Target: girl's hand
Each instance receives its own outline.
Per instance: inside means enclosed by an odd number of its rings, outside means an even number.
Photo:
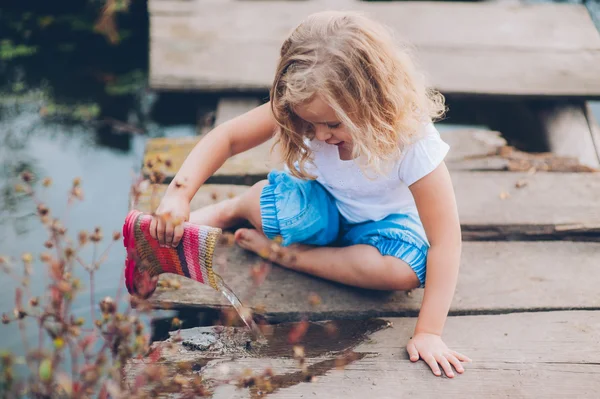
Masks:
[[[471,358],[449,349],[439,335],[427,333],[416,333],[409,341],[407,345],[407,350],[411,361],[415,362],[419,360],[419,357],[427,363],[436,376],[441,376],[440,365],[441,365],[445,373],[449,378],[453,378],[454,374],[451,366],[452,364],[458,373],[462,373],[465,371],[460,361],[471,362]]]
[[[167,246],[176,247],[181,239],[183,234],[183,222],[189,221],[190,205],[186,198],[180,195],[173,194],[164,197],[161,202],[150,225],[150,232],[151,236],[159,241],[160,245]]]

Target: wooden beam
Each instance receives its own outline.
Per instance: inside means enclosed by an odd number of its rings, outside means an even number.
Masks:
[[[508,170],[510,157],[504,159],[498,155],[501,148],[506,146],[506,142],[498,132],[481,129],[449,129],[439,128],[442,139],[448,143],[451,148],[447,161],[449,168],[456,170]],[[275,141],[271,140],[261,145],[231,158],[215,173],[212,182],[250,184],[265,177],[272,168],[281,168],[283,164],[277,149],[270,151]],[[147,140],[143,163],[143,173],[149,175],[148,161],[152,162],[154,168],[157,156],[165,160],[169,160],[169,166],[162,165],[160,169],[165,176],[165,183],[169,182],[179,169],[192,148],[201,140],[202,136],[196,137],[166,138],[158,138]],[[221,101],[215,126],[230,118],[240,114],[252,108],[239,107],[240,103],[228,102]]]
[[[597,156],[600,161],[600,123],[594,115],[591,104],[587,101],[584,107],[584,113],[590,127],[591,135],[594,148]],[[600,110],[600,103],[599,108]]]
[[[243,114],[259,106],[261,103],[258,98],[248,97],[237,97],[233,98],[224,98],[220,99],[217,105],[215,124],[217,126],[227,121]]]
[[[600,243],[556,242],[465,242],[457,288],[451,307],[451,314],[470,314],[559,309],[597,309],[600,302],[599,279],[599,264]],[[265,308],[261,312],[268,320],[275,321],[299,320],[306,315],[313,320],[414,315],[418,312],[422,300],[423,288],[409,292],[385,292],[357,289],[279,267],[274,265],[263,283],[255,290],[250,273],[252,267],[260,262],[261,258],[235,246],[220,246],[215,256],[217,271],[245,305],[256,309]],[[228,304],[220,293],[205,285],[173,275],[161,275],[162,280],[176,279],[182,285],[178,290],[160,290],[150,299],[154,306],[161,308],[221,309]],[[314,307],[309,302],[309,293],[317,293],[321,299],[321,305]],[[573,276],[586,276],[577,279],[577,289],[565,282],[573,281]]]
[[[552,4],[520,5],[484,3],[396,2],[373,2],[351,1],[342,5],[311,1],[252,2],[248,1],[206,3],[202,0],[186,3],[155,0],[150,2],[151,22],[150,84],[155,89],[217,91],[265,91],[270,87],[281,43],[285,37],[301,19],[314,12],[330,8],[363,11],[393,28],[399,39],[406,39],[414,45],[417,58],[434,86],[446,94],[506,96],[556,96],[600,98],[600,83],[596,71],[600,58],[600,37],[585,7],[580,5]]]
[[[358,347],[354,352],[367,355],[341,370],[332,370],[317,378],[312,383],[302,382],[274,393],[273,398],[319,397],[323,396],[343,398],[395,398],[399,397],[432,398],[443,392],[445,397],[452,398],[474,397],[490,399],[512,397],[566,398],[564,397],[595,398],[600,390],[599,344],[594,331],[600,327],[600,317],[598,312],[558,312],[556,313],[521,314],[481,317],[457,317],[448,320],[444,339],[450,348],[469,355],[475,361],[465,364],[466,372],[449,382],[446,378],[435,378],[424,361],[414,364],[407,359],[405,346],[414,331],[415,319],[390,319],[394,327],[377,332],[369,336],[369,340]],[[583,342],[597,350],[595,354],[588,354],[582,347]]]
[[[538,173],[472,172],[452,171],[451,175],[457,199],[464,240],[520,239],[581,239],[598,240],[600,236],[600,203],[598,199],[600,191],[600,173]],[[223,186],[208,184],[202,187],[192,202],[197,206],[202,206],[243,192],[248,186],[227,185]],[[148,212],[155,209],[165,188],[158,186],[152,197],[150,188],[146,189],[139,200],[138,209]]]
[[[540,110],[539,116],[549,147],[550,151],[560,156],[564,156],[573,157],[579,160],[581,164],[598,169],[600,168],[600,153],[596,145],[594,138],[595,133],[599,128],[591,113],[587,112],[585,103],[558,103]]]

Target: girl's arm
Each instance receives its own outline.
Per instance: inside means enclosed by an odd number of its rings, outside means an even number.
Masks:
[[[273,135],[276,128],[276,122],[271,112],[270,103],[266,103],[218,126],[205,135],[194,147],[183,163],[167,190],[165,196],[174,195],[183,195],[189,203],[202,184],[220,168],[228,158],[253,148],[269,140]],[[177,187],[177,183],[183,183],[183,187]]]
[[[150,232],[152,237],[158,240],[161,245],[172,246],[177,246],[183,234],[183,226],[181,222],[189,220],[189,205],[192,199],[202,184],[223,165],[228,158],[257,146],[269,140],[275,132],[277,125],[271,111],[270,103],[266,103],[244,114],[230,120],[218,126],[205,135],[194,147],[185,160],[167,189],[163,197],[150,226]]]
[[[420,357],[426,361],[436,375],[441,375],[438,362],[449,377],[454,376],[450,364],[454,365],[458,372],[464,371],[459,360],[470,361],[467,357],[448,349],[441,339],[444,326],[455,291],[461,254],[461,231],[457,207],[452,182],[446,164],[442,163],[432,172],[410,186],[422,222],[430,244],[427,259],[424,297],[413,337],[407,346],[411,360],[416,361]]]

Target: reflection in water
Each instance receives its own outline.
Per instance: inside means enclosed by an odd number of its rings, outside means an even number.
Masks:
[[[100,3],[68,0],[58,4],[33,0],[12,4],[0,12],[0,254],[14,258],[18,276],[22,273],[19,261],[23,253],[31,252],[35,260],[30,286],[33,296],[42,294],[47,284],[46,271],[38,260],[48,236],[35,213],[36,208],[30,198],[14,193],[14,186],[23,170],[31,171],[36,178],[52,177],[53,183],[48,189],[35,185],[39,197],[56,217],[64,221],[70,237],[76,239],[78,232],[101,227],[107,238],[99,247],[100,252],[108,245],[113,231],[119,231],[128,210],[128,194],[133,175],[138,172],[146,137],[169,134],[175,128],[159,125],[153,120],[157,96],[146,88],[148,20],[145,0],[132,2],[132,9],[118,18],[123,39],[115,46],[92,29]],[[106,296],[115,297],[121,277],[125,255],[122,245],[113,245],[104,263],[95,274],[95,304]],[[90,328],[90,295],[87,272],[76,266],[75,275],[83,281],[83,291],[77,295],[73,311],[76,316],[85,317]],[[0,312],[12,313],[17,284],[4,273],[0,273]],[[0,347],[22,355],[21,337],[16,323],[0,326],[3,339]],[[84,200],[67,207],[67,198],[74,178],[81,178]],[[175,126],[177,135],[195,134],[194,119],[187,119],[188,126]],[[31,341],[37,339],[37,328],[30,322],[26,337]],[[80,253],[85,261],[91,260],[93,250],[90,245]]]
[[[127,194],[131,180],[131,172],[135,170],[143,145],[143,137],[132,137],[132,151],[122,153],[94,145],[94,134],[84,128],[74,129],[73,134],[64,134],[59,126],[46,126],[38,121],[29,135],[22,135],[17,131],[12,133],[19,139],[20,150],[11,152],[10,156],[2,159],[9,166],[4,169],[2,184],[4,193],[10,193],[16,180],[15,174],[25,165],[39,178],[50,176],[53,180],[53,185],[47,189],[36,183],[38,195],[54,215],[65,222],[70,237],[75,238],[79,230],[91,231],[97,226],[108,234],[121,226],[127,211]],[[19,260],[22,253],[31,252],[37,260],[40,253],[46,251],[43,244],[49,237],[36,216],[34,204],[26,197],[10,194],[3,197],[2,220],[0,227],[0,252]],[[95,276],[96,303],[105,296],[115,296],[122,269],[124,254],[121,246],[115,245],[110,252],[108,257]],[[84,281],[85,289],[79,295],[74,311],[76,315],[89,318],[90,310],[87,272],[80,268],[76,268],[76,275]],[[14,283],[1,273],[0,281],[6,289],[0,290],[1,311],[11,312],[14,301]],[[41,262],[36,262],[30,287],[35,295],[41,294],[46,284],[45,272]],[[67,198],[73,179],[81,177],[84,200],[67,207]],[[19,341],[18,335],[4,333],[17,329],[15,325],[3,326],[3,347],[14,347]],[[91,247],[82,250],[82,259],[91,260]],[[101,251],[109,242],[105,242],[100,247]],[[13,121],[3,121],[3,127]]]

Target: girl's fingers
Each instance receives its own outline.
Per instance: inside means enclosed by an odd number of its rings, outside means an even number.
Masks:
[[[165,222],[159,218],[157,222],[157,237],[160,245],[165,245],[165,228],[166,230]]]
[[[458,373],[463,373],[464,371],[464,369],[461,363],[458,359],[458,358],[453,355],[449,353],[445,355],[446,359],[452,364]]]
[[[437,362],[433,355],[429,354],[431,355],[429,355],[425,357],[422,356],[423,360],[427,363],[433,372],[436,376],[440,376],[441,372]]]
[[[165,232],[165,245],[171,247],[172,245],[174,234],[174,227],[172,223],[170,222],[169,221],[166,225]]]
[[[415,346],[411,341],[407,346],[407,351],[409,355],[409,357],[411,361],[415,362],[419,360],[419,354]]]
[[[446,358],[442,355],[440,354],[435,357],[436,361],[441,365],[447,377],[452,378],[454,377],[454,373],[450,364]]]
[[[453,350],[450,350],[449,352],[461,361],[466,362],[471,362],[472,360],[468,357],[464,355]]]
[[[173,247],[176,247],[179,243],[183,235],[184,227],[183,229],[183,224],[180,224],[176,226],[174,230],[174,234],[172,244]]]
[[[153,217],[150,224],[149,230],[150,234],[153,239],[157,239],[157,235],[156,231],[157,225],[157,218],[155,217]]]

